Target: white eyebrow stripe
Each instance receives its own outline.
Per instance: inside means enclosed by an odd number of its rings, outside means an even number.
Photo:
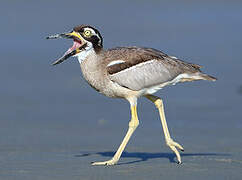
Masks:
[[[108,67],[118,64],[125,63],[125,61],[121,60],[114,60],[116,61],[112,61],[106,66]]]
[[[99,35],[97,35],[99,34],[95,32],[92,28],[87,27],[83,29],[86,30],[90,30],[92,34],[96,35],[97,36],[99,40],[99,44],[101,44],[101,39]]]
[[[84,30],[88,30],[92,32],[91,33],[96,35],[95,31],[93,29],[86,27],[88,28],[84,28]]]

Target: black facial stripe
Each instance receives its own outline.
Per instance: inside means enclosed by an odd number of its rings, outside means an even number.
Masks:
[[[85,40],[90,42],[92,43],[94,48],[96,52],[99,52],[103,47],[103,41],[102,37],[100,33],[97,29],[92,27],[93,26],[85,25],[79,25],[81,26],[77,26],[73,28],[73,31],[75,31],[79,33],[80,33],[80,34]],[[86,37],[84,34],[85,28],[87,28],[92,29],[95,33],[96,34],[89,36],[91,37]]]
[[[93,35],[89,37],[83,36],[84,39],[88,41],[94,43],[92,44],[96,44],[99,40],[99,38],[95,35]]]

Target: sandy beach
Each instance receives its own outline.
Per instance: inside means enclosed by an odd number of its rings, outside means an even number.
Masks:
[[[238,1],[204,1],[196,2],[175,0],[162,2],[152,1],[139,1],[130,2],[126,0],[117,2],[105,1],[69,1],[67,6],[65,1],[43,1],[39,2],[4,1],[1,6],[0,64],[0,180],[104,180],[117,180],[130,179],[145,180],[149,179],[156,180],[161,179],[178,180],[211,180],[239,180],[242,176],[242,143],[241,139],[242,127],[242,108],[241,54],[242,40],[241,36],[242,28],[242,3]],[[51,34],[70,31],[73,26],[84,23],[97,26],[104,38],[104,48],[135,45],[155,48],[176,56],[186,61],[203,65],[203,71],[218,78],[216,82],[201,82],[185,83],[165,88],[157,93],[164,101],[168,125],[173,139],[183,145],[185,151],[181,152],[182,164],[178,166],[175,156],[166,145],[158,113],[154,106],[143,97],[138,101],[138,113],[140,124],[127,146],[118,164],[114,166],[91,166],[91,162],[108,160],[114,155],[127,130],[130,117],[129,106],[125,100],[107,98],[91,89],[82,77],[78,61],[75,58],[53,68],[50,64],[64,53],[73,42],[66,40],[46,41],[45,37]]]

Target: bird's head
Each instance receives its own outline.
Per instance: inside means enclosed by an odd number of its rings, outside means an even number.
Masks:
[[[47,39],[51,39],[64,38],[73,39],[73,46],[68,49],[64,54],[62,57],[55,61],[52,65],[60,64],[61,63],[70,57],[75,56],[80,56],[84,57],[87,56],[87,55],[90,50],[94,50],[97,53],[101,51],[103,47],[102,42],[103,44],[103,40],[101,35],[98,30],[88,25],[81,25],[73,28],[71,32],[53,35],[47,37]]]

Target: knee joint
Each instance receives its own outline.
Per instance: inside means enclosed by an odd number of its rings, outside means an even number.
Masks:
[[[139,123],[139,121],[137,121],[131,120],[129,123],[129,127],[136,128],[138,127]]]
[[[159,108],[163,106],[163,103],[161,99],[158,99],[154,102],[156,107]]]

